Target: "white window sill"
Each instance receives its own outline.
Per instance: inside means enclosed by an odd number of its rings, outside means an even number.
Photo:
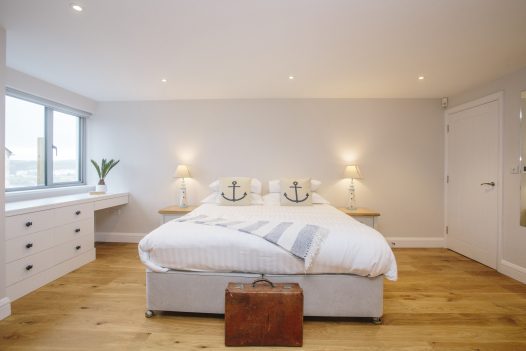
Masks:
[[[95,186],[85,185],[81,185],[79,186],[73,186],[52,188],[20,191],[6,192],[5,195],[5,201],[8,202],[22,201],[31,200],[50,197],[59,196],[82,193],[86,193],[95,189]]]

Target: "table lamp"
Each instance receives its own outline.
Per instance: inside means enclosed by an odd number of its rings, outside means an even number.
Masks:
[[[181,179],[179,196],[179,202],[178,206],[181,208],[185,208],[188,206],[187,203],[186,189],[185,178],[190,178],[190,174],[188,169],[186,165],[178,165],[176,169],[174,174],[174,178],[179,179]]]
[[[347,207],[347,209],[351,210],[355,210],[357,207],[356,208],[356,203],[354,183],[354,179],[362,179],[362,177],[358,166],[356,165],[349,165],[345,167],[344,176],[346,178],[351,179],[349,187],[349,199]]]

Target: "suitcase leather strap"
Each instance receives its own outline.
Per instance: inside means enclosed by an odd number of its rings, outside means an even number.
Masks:
[[[259,278],[261,279],[254,280],[252,284],[253,287],[255,287],[257,283],[258,283],[262,282],[267,283],[273,288],[275,287],[273,283],[269,280],[264,278]]]

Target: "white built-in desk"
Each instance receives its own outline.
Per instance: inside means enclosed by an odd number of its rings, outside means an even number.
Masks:
[[[26,294],[95,259],[96,254],[94,246],[94,211],[128,203],[128,193],[121,193],[97,195],[77,194],[5,203],[6,277],[7,295],[12,301]]]

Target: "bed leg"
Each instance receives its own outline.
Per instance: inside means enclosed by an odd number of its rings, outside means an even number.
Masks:
[[[380,325],[383,324],[383,321],[382,317],[373,317],[372,319],[372,323],[376,325]]]
[[[151,310],[146,310],[145,315],[146,318],[150,318],[154,316],[154,312]]]

